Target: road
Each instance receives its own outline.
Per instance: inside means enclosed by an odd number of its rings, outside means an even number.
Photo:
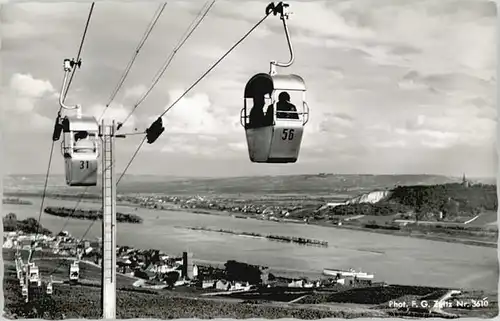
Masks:
[[[455,290],[451,290],[447,292],[437,300],[436,301],[430,310],[432,312],[438,313],[444,315],[450,316],[454,316],[454,314],[446,312],[441,309],[444,307],[446,307],[445,302],[447,300],[453,296],[455,294],[460,294],[461,292],[462,291]]]

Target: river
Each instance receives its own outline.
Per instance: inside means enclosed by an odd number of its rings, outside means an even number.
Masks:
[[[151,210],[118,205],[117,212],[137,214],[144,219],[143,224],[118,223],[117,239],[118,245],[126,245],[142,248],[154,248],[173,254],[177,254],[183,251],[193,252],[194,259],[205,262],[224,262],[230,259],[266,266],[279,270],[302,271],[306,275],[315,272],[321,272],[323,268],[352,268],[375,274],[375,278],[390,283],[497,290],[498,281],[498,270],[497,249],[460,244],[451,243],[318,226],[234,218],[227,216],[196,214],[187,212]],[[204,227],[208,228],[302,237],[327,241],[330,247],[325,248],[299,245],[211,232],[197,231],[180,228],[179,227]],[[30,217],[38,218],[41,198],[24,198],[33,201],[33,205],[3,204],[3,216],[13,211],[20,220]],[[62,229],[66,219],[42,213],[41,224],[55,233]],[[71,219],[65,229],[78,238],[82,237],[91,221]],[[76,201],[45,199],[44,206],[62,206],[72,208],[76,205]],[[101,222],[95,222],[86,238],[101,237]],[[78,208],[98,208],[100,204],[82,202]]]

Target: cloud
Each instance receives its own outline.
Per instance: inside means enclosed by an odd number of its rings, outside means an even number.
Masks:
[[[37,79],[29,74],[21,74],[15,73],[10,79],[7,86],[2,88],[1,95],[2,107],[4,115],[8,115],[7,120],[3,122],[4,128],[7,131],[17,132],[26,130],[26,126],[19,126],[19,124],[29,125],[32,130],[37,131],[51,130],[54,120],[46,115],[47,112],[44,107],[48,103],[53,104],[57,106],[58,95],[56,94],[52,85],[48,80]],[[54,108],[53,112],[54,116],[57,109]]]
[[[385,141],[381,142],[377,142],[373,145],[376,147],[381,148],[388,148],[401,147],[405,147],[407,146],[407,142],[404,140],[400,139],[399,140]]]
[[[233,120],[238,120],[234,115],[226,114],[216,106],[213,105],[208,95],[204,93],[195,93],[197,94],[188,95],[182,98],[164,117],[164,122],[167,124],[169,132],[188,134],[201,134],[205,135],[220,134],[225,134],[232,133],[236,128]],[[170,102],[166,107],[167,108],[181,96],[184,90],[169,90]]]
[[[306,19],[302,22],[296,21],[301,29],[318,28],[316,33],[306,34],[299,32],[294,40],[325,47],[356,49],[367,54],[366,58],[376,64],[385,64],[416,68],[425,73],[444,73],[460,70],[465,70],[479,77],[488,78],[494,73],[492,69],[496,65],[495,50],[495,28],[492,28],[492,12],[496,12],[496,6],[486,1],[463,2],[443,0],[438,1],[409,2],[402,5],[388,2],[379,2],[375,5],[357,1],[348,4],[344,2],[332,2],[328,5],[335,10],[337,16],[329,27],[324,26],[319,28],[320,24],[312,24]],[[308,3],[305,7],[315,5]],[[450,3],[454,3],[453,9]]]
[[[240,142],[236,143],[230,143],[228,144],[229,148],[230,148],[235,151],[239,152],[243,152],[248,150],[248,146],[247,146],[246,142]]]
[[[345,124],[349,124],[353,122],[354,120],[354,118],[348,114],[344,113],[334,113],[333,116],[334,118],[344,122]]]
[[[338,113],[326,112],[322,114],[321,120],[317,128],[320,132],[329,133],[335,132],[342,131],[353,126],[355,122],[353,118],[347,114],[343,113]]]
[[[126,89],[124,94],[124,98],[130,98],[134,99],[139,98],[145,93],[148,88],[144,85],[135,85],[137,86],[130,87]]]
[[[409,72],[403,76],[401,80],[399,80],[397,84],[400,89],[407,90],[435,90],[434,88],[427,84],[426,84],[424,79],[420,76],[418,72],[414,71]]]
[[[226,156],[234,155],[232,156],[240,155],[246,151],[246,143],[236,142],[233,139],[219,135],[215,136],[209,136],[201,134],[189,134],[167,133],[161,143],[161,152],[176,155],[183,155],[200,157],[214,159],[220,158],[221,154],[225,154]]]
[[[138,171],[145,168],[165,172],[148,160],[177,159],[166,171],[179,172],[187,165],[200,168],[197,173],[220,166],[220,173],[286,173],[296,171],[396,172],[403,171],[449,172],[464,168],[493,173],[497,169],[493,162],[497,121],[496,96],[496,9],[487,1],[430,0],[420,1],[383,0],[369,2],[368,1],[301,1],[291,4],[291,14],[288,24],[295,51],[295,62],[290,68],[278,68],[278,73],[294,73],[303,76],[308,89],[306,96],[310,109],[310,119],[305,128],[299,163],[288,166],[261,165],[258,170],[249,164],[244,130],[239,123],[239,112],[243,105],[243,89],[249,78],[256,73],[268,72],[270,59],[286,60],[289,54],[280,18],[272,15],[201,81],[163,119],[166,131],[155,144],[144,144],[145,157],[138,156],[136,161],[150,166],[133,166]],[[16,124],[33,122],[39,126],[36,130],[50,132],[57,107],[58,89],[62,76],[62,59],[76,55],[90,3],[10,3],[2,7],[2,72],[5,80],[1,95],[5,118]],[[82,53],[82,68],[78,70],[68,96],[68,102],[82,104],[84,111],[99,117],[159,4],[151,2],[129,3],[97,2]],[[217,3],[178,53],[161,80],[127,122],[127,132],[146,128],[262,17],[268,2],[260,0],[241,3]],[[121,90],[106,113],[106,118],[123,121],[197,14],[204,3],[170,2],[137,58]],[[121,148],[131,154],[139,142],[139,135],[120,143]],[[47,141],[39,134],[40,140],[33,143],[32,159],[41,153],[40,147]],[[10,162],[22,170],[20,157],[12,152]],[[13,151],[22,139],[14,134],[9,142]],[[233,161],[241,165],[242,170],[228,169]],[[14,131],[21,126],[11,125],[8,131]],[[206,167],[208,157],[215,167]]]
[[[426,146],[444,148],[448,148],[457,145],[463,145],[480,146],[487,142],[491,144],[495,143],[495,129],[497,125],[494,120],[474,117],[469,117],[469,110],[458,110],[448,111],[448,115],[431,117],[423,115],[419,115],[416,119],[408,119],[404,128],[396,128],[394,132],[399,135],[409,137]]]
[[[32,129],[45,131],[50,128],[52,128],[54,124],[54,120],[36,113],[32,115],[32,116],[28,118],[29,124],[28,122],[29,125]]]
[[[333,77],[341,80],[345,78],[345,74],[344,74],[343,70],[336,68],[331,68],[330,71],[331,76]]]
[[[130,132],[130,130],[134,131],[136,124],[136,115],[133,113],[131,114],[132,109],[120,104],[112,104],[106,108],[105,105],[100,104],[96,104],[84,109],[84,113],[92,115],[97,120],[101,119],[101,114],[106,124],[110,124],[114,120],[118,122],[126,121],[123,126],[123,130]],[[103,114],[104,110],[106,112]]]
[[[54,92],[54,89],[52,85],[49,81],[45,80],[34,79],[31,74],[16,74],[11,77],[10,83],[10,89],[15,92],[18,96],[29,98],[41,98],[45,94]]]
[[[200,58],[204,58],[209,60],[211,64],[215,62],[220,58],[226,53],[228,49],[215,45],[199,44],[193,44],[195,45],[191,45],[192,54],[197,56],[195,57]]]
[[[296,2],[290,11],[295,12],[291,15],[289,24],[293,26],[297,25],[300,29],[310,35],[314,35],[315,37],[334,36],[342,36],[350,38],[365,38],[375,36],[375,33],[369,28],[365,28],[361,26],[354,26],[338,11],[328,10],[329,2],[331,1],[316,1],[312,2]],[[311,23],[311,16],[315,17],[315,23]],[[343,3],[339,3],[339,8],[346,5]]]

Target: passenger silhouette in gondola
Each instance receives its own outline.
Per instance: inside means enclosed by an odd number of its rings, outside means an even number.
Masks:
[[[80,140],[85,139],[88,137],[88,132],[86,131],[77,131],[77,133],[76,131],[74,135],[75,141],[75,142]]]
[[[257,95],[253,97],[253,106],[250,112],[249,119],[249,128],[255,128],[264,126],[264,117],[265,117],[264,113],[263,108],[265,104],[264,96],[262,95],[257,94]]]
[[[74,145],[75,152],[78,152],[89,153],[94,151],[95,147],[93,143],[89,138],[88,132],[86,131],[79,131],[74,134],[75,140],[75,147]]]
[[[290,102],[290,95],[285,91],[280,93],[278,97],[277,108],[277,118],[284,118],[299,119],[299,118],[296,107],[291,103]]]
[[[264,117],[264,126],[272,126],[274,123],[274,108],[273,104],[272,104],[268,106]]]
[[[276,117],[281,119],[286,118],[299,119],[296,107],[290,103],[290,95],[285,91],[278,94],[278,101],[276,104],[277,110]],[[265,117],[265,121],[266,125],[273,125],[273,117],[274,109],[273,105],[269,105]]]

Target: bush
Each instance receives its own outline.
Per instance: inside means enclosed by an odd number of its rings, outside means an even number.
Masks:
[[[330,214],[342,216],[361,215],[367,215],[386,216],[408,211],[412,208],[396,202],[383,201],[374,204],[368,203],[351,204],[345,205],[340,205],[335,207],[330,210]]]

